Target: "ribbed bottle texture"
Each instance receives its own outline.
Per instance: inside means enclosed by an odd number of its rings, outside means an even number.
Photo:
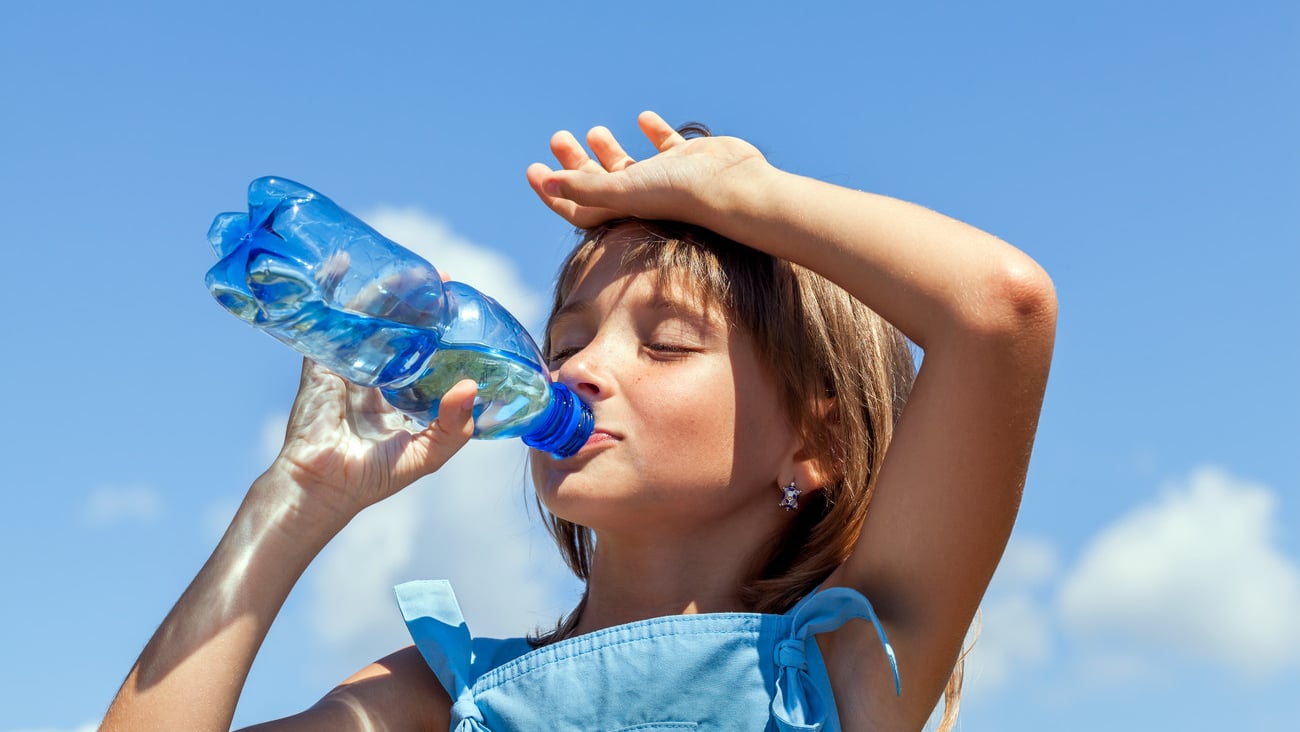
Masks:
[[[249,184],[247,213],[222,213],[215,218],[208,236],[220,259],[205,277],[211,294],[226,310],[356,384],[379,388],[388,402],[423,425],[435,419],[439,399],[452,385],[465,378],[476,380],[475,436],[482,438],[520,437],[530,446],[567,458],[586,442],[594,424],[590,410],[568,388],[552,382],[538,347],[520,323],[496,301],[462,282],[444,282],[432,264],[384,237],[313,189],[282,178],[264,177]]]

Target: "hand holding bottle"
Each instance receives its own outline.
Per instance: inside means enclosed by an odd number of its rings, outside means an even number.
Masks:
[[[441,399],[439,417],[421,431],[412,431],[410,419],[390,406],[376,389],[357,386],[304,358],[300,387],[288,422],[284,445],[266,476],[282,490],[287,505],[315,520],[341,526],[364,508],[394,494],[420,478],[437,470],[468,441],[474,430],[472,411],[476,390],[472,380],[460,380]]]

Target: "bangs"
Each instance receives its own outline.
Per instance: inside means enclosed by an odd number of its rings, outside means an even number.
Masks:
[[[603,248],[607,237],[616,234],[625,246],[617,269],[620,274],[646,273],[656,277],[656,286],[669,290],[675,295],[704,309],[721,308],[729,324],[740,326],[761,344],[774,325],[766,322],[772,303],[764,303],[760,293],[770,298],[780,279],[777,260],[766,254],[724,238],[710,231],[681,223],[623,219],[610,222],[588,232],[563,265],[557,283],[551,315],[555,314],[579,283],[594,258]]]

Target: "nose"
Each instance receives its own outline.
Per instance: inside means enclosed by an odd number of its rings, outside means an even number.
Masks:
[[[555,378],[574,392],[584,401],[588,402],[609,396],[614,385],[607,369],[608,361],[597,342],[592,342],[567,358],[559,368]]]

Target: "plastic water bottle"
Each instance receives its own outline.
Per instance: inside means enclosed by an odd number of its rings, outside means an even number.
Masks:
[[[530,446],[564,457],[574,454],[588,439],[594,422],[590,409],[562,384],[552,382],[537,345],[518,321],[495,300],[460,282],[444,282],[432,264],[386,238],[314,190],[283,178],[263,177],[249,184],[247,213],[222,213],[215,218],[208,236],[221,260],[207,272],[206,282],[213,297],[230,312],[355,384],[379,388],[388,402],[423,426],[436,418],[439,399],[454,384],[467,377],[479,384],[474,409],[476,438],[520,437]]]

